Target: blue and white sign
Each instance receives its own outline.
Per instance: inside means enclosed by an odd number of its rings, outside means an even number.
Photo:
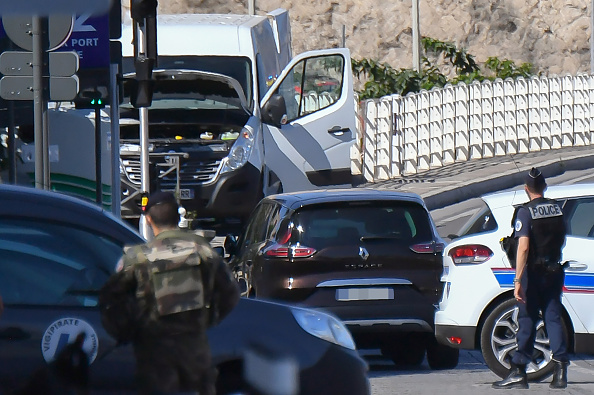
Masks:
[[[109,14],[97,16],[93,16],[89,13],[76,16],[72,33],[64,45],[55,51],[76,51],[80,57],[79,70],[102,68],[109,69],[110,61],[109,17]],[[0,21],[0,44],[9,39]],[[0,45],[0,51],[7,48],[1,48],[5,45]]]
[[[57,50],[60,51],[76,51],[79,56],[79,69],[104,68],[109,68],[110,62],[109,16],[110,15],[94,16],[90,14],[84,14],[76,17],[72,33],[64,45]]]

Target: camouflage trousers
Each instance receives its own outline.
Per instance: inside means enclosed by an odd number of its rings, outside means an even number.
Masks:
[[[149,333],[141,333],[133,344],[137,363],[136,375],[139,394],[146,395],[185,393],[197,392],[201,395],[216,395],[215,385],[217,374],[216,369],[211,367],[210,351],[204,334],[189,333],[155,337]]]

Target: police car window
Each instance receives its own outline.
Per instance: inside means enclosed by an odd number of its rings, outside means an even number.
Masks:
[[[495,230],[498,226],[492,213],[490,209],[487,204],[483,202],[482,207],[463,225],[458,233],[459,236],[466,236],[481,233],[487,232]],[[511,231],[511,224],[510,229]]]
[[[1,219],[0,224],[0,288],[5,305],[41,305],[86,306],[91,307],[97,305],[97,291],[106,280],[121,255],[121,246],[107,238],[84,230],[53,223],[25,220],[15,220]]]
[[[582,198],[580,199],[572,199],[567,201],[564,210],[564,214],[566,215],[567,229],[568,235],[583,237],[594,238],[594,198]]]

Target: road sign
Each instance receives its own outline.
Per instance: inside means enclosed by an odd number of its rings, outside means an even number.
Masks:
[[[0,54],[0,73],[6,76],[33,76],[33,71],[32,64],[33,60],[33,56],[32,52],[14,51],[7,51]],[[73,52],[51,52],[49,55],[49,70],[50,76],[63,77],[69,77],[77,72],[79,65],[79,61],[77,53]]]
[[[20,15],[4,15],[2,18],[2,24],[7,35],[16,45],[28,51],[33,51],[33,38],[31,33],[32,27],[32,17]],[[49,49],[50,51],[60,47],[64,44],[72,32],[74,24],[74,17],[70,14],[53,14],[48,17],[49,35]]]
[[[94,17],[88,14],[84,14],[76,17],[74,23],[72,33],[68,39],[58,51],[75,51],[79,54],[80,62],[80,69],[109,68],[110,60],[109,41],[109,19],[108,15]]]
[[[0,97],[6,100],[34,100],[33,83],[33,78],[29,76],[4,76],[0,81]],[[78,93],[78,86],[79,82],[77,76],[69,77],[49,77],[49,91],[50,101],[70,101],[74,100]]]
[[[68,51],[76,51],[79,56],[79,68],[77,72],[79,79],[79,92],[104,92],[103,98],[109,102],[108,94],[110,83],[110,37],[115,38],[121,35],[121,13],[120,0],[114,0],[111,8],[110,13],[96,14],[82,12],[78,13],[74,20],[72,33],[63,46],[55,50],[55,52]],[[0,51],[10,48],[10,42],[5,32],[0,18]],[[53,4],[53,0],[44,0]],[[24,1],[22,0],[9,0],[13,1]],[[0,100],[0,107],[3,105]]]
[[[100,14],[105,13],[109,10],[112,0],[94,0],[90,1],[76,0],[22,0],[10,1],[2,0],[0,3],[0,15],[9,14],[34,15],[45,16],[58,13],[87,13]]]

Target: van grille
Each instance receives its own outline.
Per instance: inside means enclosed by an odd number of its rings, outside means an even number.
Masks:
[[[221,159],[196,160],[191,159],[182,160],[180,167],[180,184],[184,186],[205,184],[213,181],[217,175],[222,162]],[[131,183],[141,186],[140,162],[139,158],[122,158],[121,162],[124,173]],[[172,172],[161,178],[160,183],[161,187],[175,187],[176,181],[176,174],[173,170]],[[159,172],[160,177],[167,171],[167,167],[156,166]],[[165,158],[154,158],[152,161],[154,165],[165,162]]]

